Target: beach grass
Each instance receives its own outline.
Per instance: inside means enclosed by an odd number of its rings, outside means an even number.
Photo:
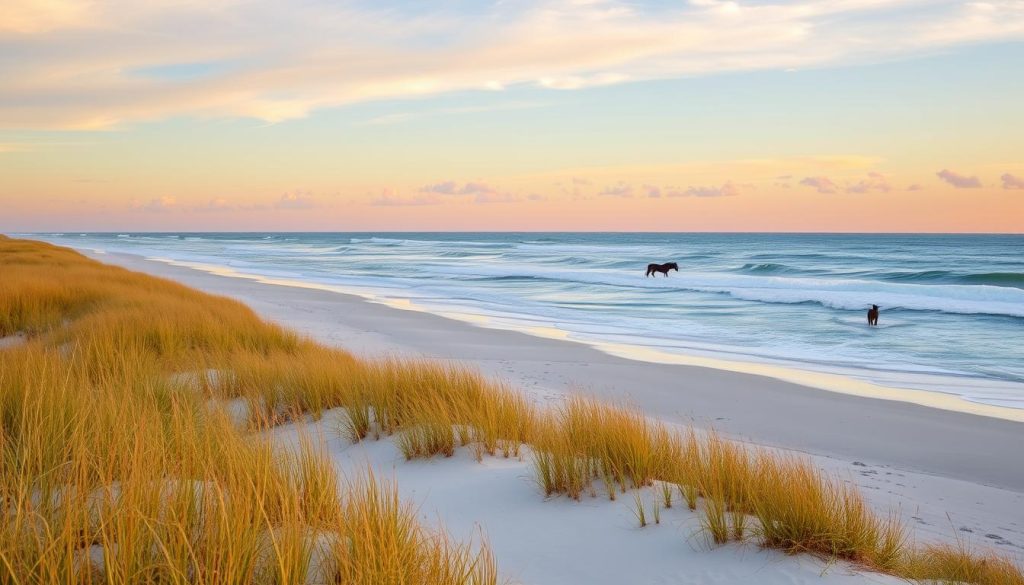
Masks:
[[[325,575],[346,582],[495,583],[494,559],[485,542],[463,545],[419,526],[410,510],[398,503],[396,487],[367,476],[342,483],[314,437],[303,438],[297,450],[283,450],[262,432],[281,424],[315,422],[327,409],[345,408],[338,433],[352,441],[393,435],[406,458],[449,456],[464,445],[477,456],[529,457],[541,492],[578,499],[603,491],[608,498],[660,482],[664,507],[670,507],[673,485],[690,510],[702,509],[702,522],[712,543],[751,539],[768,548],[848,560],[863,567],[915,580],[1024,584],[1019,567],[995,555],[956,547],[913,544],[896,514],[877,515],[854,487],[817,469],[806,459],[729,441],[712,432],[671,428],[628,406],[575,395],[555,408],[539,409],[526,397],[467,368],[422,360],[360,360],[341,350],[324,347],[260,319],[244,305],[170,282],[95,262],[64,248],[0,237],[0,335],[26,334],[27,342],[0,352],[0,453],[5,473],[0,475],[0,508],[7,516],[0,528],[0,583],[112,582],[314,582]],[[639,523],[647,523],[640,495],[636,496]]]
[[[898,571],[901,576],[926,583],[975,583],[987,585],[1018,585],[1023,583],[1020,569],[1006,559],[994,554],[971,550],[962,540],[954,544],[926,545],[915,549],[902,559]]]
[[[173,283],[106,266],[59,247],[0,238],[0,333],[27,335],[25,343],[0,351],[0,584],[127,583],[497,583],[497,573],[486,543],[462,544],[418,524],[413,510],[397,500],[396,486],[365,475],[343,483],[317,437],[306,433],[292,450],[255,431],[332,407],[349,391],[334,384],[357,365],[347,354],[325,350],[257,317],[240,303],[199,293]],[[243,425],[231,415],[222,396],[236,397],[250,406]]]

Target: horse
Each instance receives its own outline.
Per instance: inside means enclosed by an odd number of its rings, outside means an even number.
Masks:
[[[671,262],[663,264],[648,264],[645,276],[649,277],[653,275],[657,272],[663,273],[667,278],[669,270],[676,270],[678,273],[678,266],[676,262]]]
[[[873,304],[867,313],[867,320],[869,326],[877,326],[879,313],[879,309],[878,305]]]

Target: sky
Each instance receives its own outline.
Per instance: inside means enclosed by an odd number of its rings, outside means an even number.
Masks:
[[[0,15],[0,231],[447,231],[451,230],[929,232],[1024,232],[1024,0],[290,0],[5,0]]]

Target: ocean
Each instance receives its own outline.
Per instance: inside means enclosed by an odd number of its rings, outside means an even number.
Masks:
[[[123,252],[237,276],[301,282],[382,302],[409,301],[418,309],[497,327],[531,332],[556,330],[568,340],[592,345],[643,348],[647,355],[685,355],[770,364],[843,375],[889,387],[919,389],[956,395],[966,401],[1024,409],[1024,235],[940,235],[652,233],[530,233],[137,233],[29,235],[63,245],[106,252]],[[644,275],[648,263],[678,262],[680,271],[649,278]],[[882,307],[878,328],[866,326],[866,310],[872,303]]]

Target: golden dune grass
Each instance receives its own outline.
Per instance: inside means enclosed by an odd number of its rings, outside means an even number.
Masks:
[[[913,551],[901,559],[898,568],[899,574],[908,578],[930,583],[977,583],[997,585],[1017,585],[1022,582],[1020,569],[1007,560],[996,555],[973,551],[961,541],[954,545],[927,545]]]
[[[204,295],[172,283],[105,266],[60,248],[0,238],[0,332],[28,332],[29,343],[0,353],[0,584],[124,583],[345,583],[496,584],[494,562],[484,542],[474,546],[453,543],[445,534],[420,527],[412,510],[398,503],[396,488],[367,477],[342,485],[333,466],[312,437],[303,438],[295,451],[285,450],[262,436],[242,432],[212,398],[217,392],[234,393],[264,407],[251,415],[253,428],[336,405],[338,370],[285,367],[292,356],[307,366],[330,363],[341,369],[353,361],[343,353],[326,351],[260,319],[239,303]],[[263,364],[268,376],[245,379],[228,367],[236,360],[241,364]],[[207,369],[226,373],[222,377],[204,375]]]
[[[853,487],[816,469],[806,460],[726,441],[713,433],[677,432],[626,407],[574,396],[557,409],[537,410],[525,397],[464,368],[422,361],[361,361],[342,351],[325,348],[259,319],[241,303],[197,292],[174,283],[104,265],[51,245],[0,238],[0,334],[29,333],[28,345],[0,352],[0,448],[5,469],[17,470],[0,478],[0,498],[9,520],[0,529],[0,583],[57,583],[72,578],[98,582],[125,582],[140,578],[187,583],[295,582],[303,575],[327,571],[352,582],[495,583],[494,563],[486,546],[459,546],[419,528],[392,488],[370,479],[339,487],[329,462],[306,440],[296,453],[282,453],[260,438],[242,433],[226,413],[209,405],[243,400],[247,431],[318,417],[327,409],[343,406],[347,415],[338,432],[354,441],[392,434],[407,458],[451,455],[457,447],[470,445],[477,456],[519,457],[522,444],[530,445],[533,468],[543,493],[578,498],[602,491],[612,500],[626,490],[658,484],[663,507],[672,504],[673,485],[690,510],[699,510],[710,542],[754,539],[763,546],[848,560],[912,580],[1024,584],[1020,570],[1002,558],[960,547],[912,546],[896,515],[877,516]],[[103,574],[96,574],[84,553],[103,551]],[[641,525],[649,520],[638,494],[636,508]]]

